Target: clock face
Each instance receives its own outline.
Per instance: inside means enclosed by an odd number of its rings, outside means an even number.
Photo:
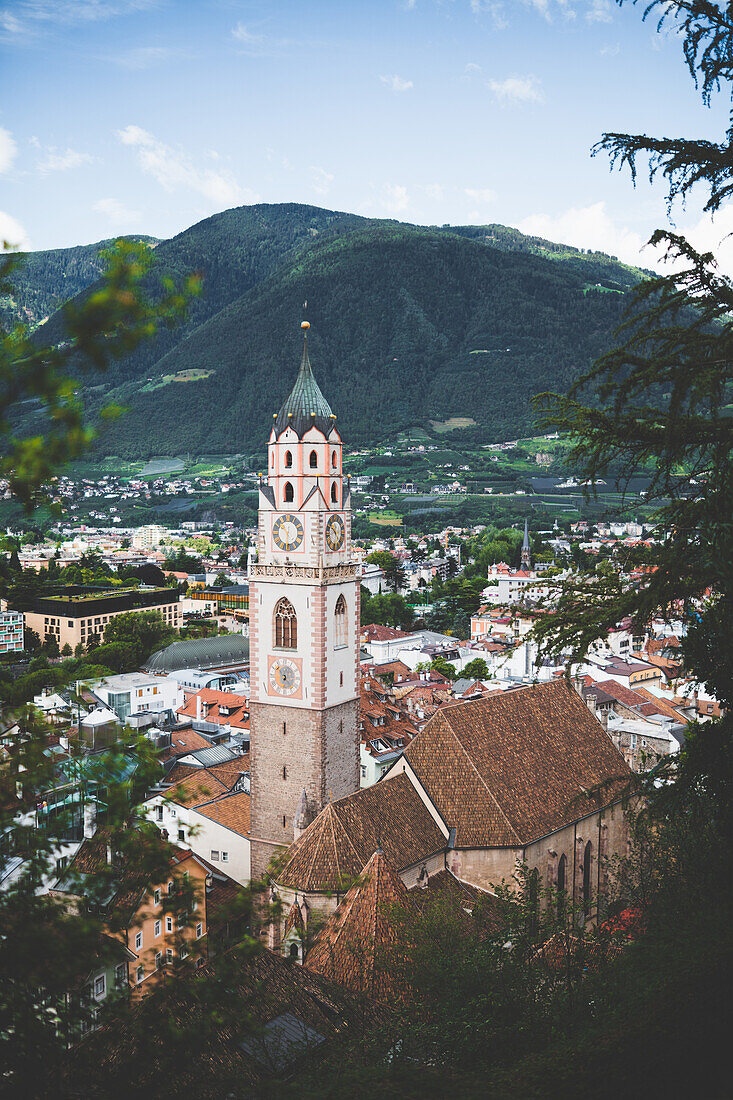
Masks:
[[[277,548],[283,551],[294,551],[303,543],[303,525],[300,519],[295,515],[287,513],[277,517],[273,525],[273,540]]]
[[[269,681],[272,690],[280,695],[289,696],[293,695],[300,689],[301,677],[300,668],[296,662],[288,658],[279,658],[271,662],[269,670]]]
[[[326,543],[329,550],[336,551],[343,547],[345,538],[345,528],[344,523],[340,516],[333,516],[328,519],[325,533]]]

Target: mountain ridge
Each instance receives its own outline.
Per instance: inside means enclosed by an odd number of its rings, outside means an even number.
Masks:
[[[452,416],[475,418],[477,427],[462,429],[481,441],[520,434],[531,427],[530,397],[541,389],[565,389],[606,349],[628,303],[628,290],[645,274],[600,253],[587,253],[499,226],[424,227],[297,204],[260,204],[222,212],[155,246],[156,270],[175,276],[202,270],[205,290],[182,327],[164,332],[84,390],[90,414],[110,400],[130,407],[105,433],[97,448],[126,458],[178,453],[238,453],[259,448],[268,431],[267,419],[292,382],[299,355],[298,328],[304,300],[308,298],[313,368],[349,439],[356,443]],[[63,339],[63,316],[57,312],[40,330],[45,342]]]

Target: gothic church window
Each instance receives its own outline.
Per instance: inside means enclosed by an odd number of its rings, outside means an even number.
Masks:
[[[285,454],[285,468],[292,468],[292,453],[288,450]]]
[[[284,489],[284,500],[286,503],[293,502],[294,498],[294,491],[292,483],[286,481]]]
[[[334,482],[331,488],[331,501],[337,504],[338,498],[336,483]]]
[[[592,897],[591,877],[592,863],[592,844],[589,840],[584,848],[583,865],[583,910],[586,917],[590,914]]]
[[[332,457],[332,466],[334,469],[337,468],[337,452],[333,450]]]
[[[562,919],[565,911],[566,893],[567,857],[563,854],[559,861],[557,879],[557,911],[558,919]]]
[[[309,464],[310,468],[317,468],[318,464],[318,458],[317,454],[315,450],[310,452],[309,460]]]
[[[334,642],[335,646],[346,645],[346,602],[343,594],[340,594],[336,602],[334,614]]]
[[[297,619],[295,611],[292,605],[285,597],[277,602],[275,609],[275,646],[281,648],[297,648]]]

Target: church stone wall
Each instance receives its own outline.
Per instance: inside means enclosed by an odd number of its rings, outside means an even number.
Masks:
[[[542,887],[553,889],[557,888],[558,866],[563,854],[567,859],[566,892],[569,902],[580,912],[583,906],[583,886],[587,843],[591,843],[589,868],[592,903],[589,915],[596,915],[598,896],[602,899],[607,896],[609,885],[609,862],[615,856],[624,857],[628,854],[629,831],[625,807],[619,802],[597,813],[582,819],[528,846],[525,852],[525,860],[530,869],[537,869]]]
[[[605,898],[609,887],[609,861],[615,856],[627,856],[629,833],[625,810],[620,802],[565,827],[529,845],[524,849],[495,848],[447,851],[446,866],[460,879],[478,887],[487,889],[505,882],[512,886],[512,877],[522,862],[539,873],[541,887],[553,890],[557,887],[559,862],[564,854],[566,858],[566,896],[578,913],[583,911],[583,887],[587,843],[591,843],[589,870],[592,901],[588,915],[596,916],[598,897]]]
[[[499,848],[486,848],[482,849],[454,849],[447,852],[446,862],[449,870],[459,879],[482,889],[489,889],[505,880],[510,883],[518,862],[521,862],[521,849]]]

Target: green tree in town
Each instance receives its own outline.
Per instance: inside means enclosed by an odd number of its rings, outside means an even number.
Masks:
[[[104,633],[104,647],[111,644],[121,647],[129,652],[133,667],[138,667],[156,650],[164,647],[176,639],[178,633],[165,623],[159,611],[127,612],[116,616],[106,625]]]
[[[478,657],[469,662],[464,668],[461,673],[462,677],[466,677],[472,680],[484,680],[488,678],[489,674],[489,670],[486,661],[482,658]]]
[[[366,556],[366,561],[379,567],[383,571],[386,583],[393,592],[397,592],[404,586],[405,578],[404,566],[399,559],[387,551],[374,551]]]

